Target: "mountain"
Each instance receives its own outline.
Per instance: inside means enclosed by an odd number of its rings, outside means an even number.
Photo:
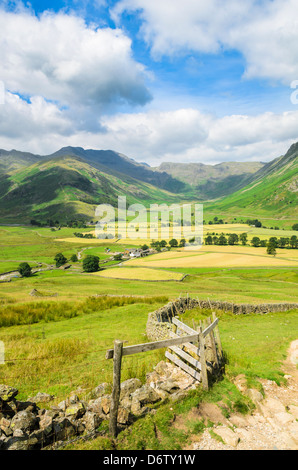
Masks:
[[[73,156],[81,158],[94,167],[105,172],[113,175],[120,173],[139,180],[145,182],[174,193],[181,193],[189,190],[188,185],[174,178],[169,174],[163,171],[156,171],[147,165],[139,163],[132,159],[124,155],[111,150],[86,150],[80,147],[64,147],[55,153],[43,158],[50,159],[63,156]]]
[[[113,175],[100,170],[91,165],[79,157],[64,155],[45,160],[41,160],[37,163],[6,174],[0,175],[0,215],[1,221],[12,223],[16,221],[21,222],[29,222],[32,218],[42,222],[50,218],[54,220],[64,221],[77,219],[92,220],[94,216],[96,205],[106,203],[115,206],[119,195],[126,195],[128,204],[139,202],[148,207],[150,203],[175,202],[180,202],[181,197],[124,174],[117,174]]]
[[[0,148],[0,173],[9,173],[13,171],[29,165],[34,163],[38,161],[43,157],[26,152],[22,152],[15,150],[7,151]]]
[[[191,186],[195,191],[196,197],[203,200],[210,199],[214,199],[234,192],[247,184],[251,175],[263,168],[265,164],[260,162],[227,162],[214,165],[208,165],[200,163],[167,163],[162,163],[156,170],[168,173],[174,178],[179,180]]]
[[[233,213],[236,215],[265,216],[269,214],[280,219],[287,218],[298,219],[298,143],[294,143],[290,148],[287,153],[266,164],[254,174],[249,177],[246,186],[232,194],[212,203],[207,204],[208,211],[216,211],[220,214]]]
[[[152,203],[178,203],[190,201],[204,202],[204,211],[207,215],[212,214],[225,219],[238,216],[273,218],[297,219],[297,203],[298,185],[297,176],[298,142],[290,148],[286,154],[266,164],[260,163],[223,163],[215,166],[199,164],[178,164],[166,163],[157,168],[152,168],[111,150],[85,150],[80,147],[65,147],[51,155],[43,156],[21,152],[0,150],[0,219],[2,223],[26,223],[33,219],[43,222],[50,218],[62,222],[76,219],[93,220],[96,205],[104,203],[116,205],[118,196],[126,194],[128,204],[141,203],[148,207]]]

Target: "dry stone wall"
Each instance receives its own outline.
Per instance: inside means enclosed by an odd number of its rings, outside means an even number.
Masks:
[[[147,337],[152,341],[156,341],[167,338],[172,329],[171,320],[173,316],[183,314],[188,309],[198,308],[205,309],[221,310],[234,313],[235,315],[256,313],[263,314],[274,312],[280,312],[298,308],[298,303],[282,303],[242,304],[236,304],[228,302],[209,300],[205,300],[193,299],[189,297],[179,298],[177,300],[170,302],[156,311],[149,313],[146,329]]]

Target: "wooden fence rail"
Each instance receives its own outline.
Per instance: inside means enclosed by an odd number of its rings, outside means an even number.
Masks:
[[[110,414],[110,423],[109,427],[110,433],[113,437],[117,437],[117,423],[121,383],[121,365],[123,356],[131,355],[161,349],[168,348],[172,352],[166,351],[165,356],[171,361],[195,379],[201,382],[204,389],[208,391],[208,379],[207,370],[212,365],[206,361],[205,346],[205,339],[207,335],[211,335],[211,342],[214,359],[216,366],[222,357],[222,352],[218,328],[218,319],[213,313],[213,321],[209,320],[209,325],[204,329],[200,326],[197,331],[186,325],[175,317],[172,318],[173,328],[177,331],[170,332],[170,338],[164,340],[123,347],[123,341],[119,340],[115,340],[113,349],[106,350],[106,359],[113,359],[113,383],[112,400]],[[214,336],[214,330],[216,333],[216,340]],[[181,337],[181,331],[185,334]],[[184,349],[177,347],[181,345]],[[196,356],[194,358],[190,353]]]

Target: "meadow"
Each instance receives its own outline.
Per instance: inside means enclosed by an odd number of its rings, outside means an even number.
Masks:
[[[267,255],[264,248],[236,246],[205,246],[194,252],[176,249],[121,263],[107,263],[107,268],[97,273],[83,273],[81,260],[75,263],[66,271],[53,268],[55,254],[60,251],[68,258],[73,254],[93,254],[99,256],[101,261],[108,261],[113,252],[121,252],[130,245],[124,242],[75,238],[73,232],[77,230],[66,228],[56,231],[46,228],[18,227],[0,227],[1,266],[13,270],[22,261],[29,261],[34,267],[40,262],[44,269],[27,278],[12,278],[10,282],[0,282],[0,341],[4,341],[6,364],[0,366],[0,383],[6,383],[19,388],[20,398],[25,399],[39,391],[54,394],[56,404],[75,389],[83,399],[99,383],[112,381],[112,361],[105,360],[105,352],[112,347],[114,339],[120,339],[129,344],[144,343],[147,339],[145,333],[148,313],[181,296],[227,301],[238,303],[297,302],[298,266],[297,250],[278,249],[275,257]],[[229,379],[243,372],[253,384],[259,376],[282,383],[283,377],[280,368],[290,342],[298,337],[298,310],[288,312],[264,315],[235,316],[218,311],[221,338],[228,361],[224,381],[214,385],[208,396],[200,391],[182,403],[175,405],[176,413],[186,413],[200,400],[232,400],[234,404],[242,399]],[[156,448],[179,448],[183,440],[180,434],[170,433],[169,423],[172,412],[167,405],[157,410],[156,418],[162,437],[157,443],[150,431],[155,424],[148,418],[138,421],[129,433],[120,433],[118,448],[133,448],[152,446]],[[144,382],[147,374],[164,356],[164,351],[160,350],[124,358],[122,380],[137,376]],[[185,313],[184,319],[188,324],[210,315],[210,311],[193,310]],[[110,441],[104,438],[89,445],[99,448],[111,445]],[[235,233],[237,226],[233,224],[225,230]],[[91,228],[79,230],[89,233]],[[194,422],[188,429],[196,429]],[[238,226],[239,231],[249,227]],[[35,288],[35,296],[30,295]]]

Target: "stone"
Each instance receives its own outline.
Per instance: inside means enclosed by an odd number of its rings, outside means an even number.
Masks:
[[[101,398],[101,407],[104,414],[109,414],[111,405],[111,396],[109,395]]]
[[[153,388],[148,385],[143,385],[142,387],[138,389],[134,392],[131,395],[133,401],[136,400],[140,402],[141,406],[143,406],[147,404],[153,404],[161,400],[159,396]]]
[[[263,405],[274,414],[285,411],[285,406],[278,400],[274,398],[267,398],[263,401]]]
[[[52,395],[45,393],[39,392],[33,397],[28,399],[29,402],[38,403],[46,403],[52,401],[55,397]]]
[[[247,389],[246,394],[254,403],[258,403],[262,401],[263,400],[263,396],[258,390],[254,389]]]
[[[224,443],[230,446],[235,447],[237,446],[240,440],[240,437],[230,429],[225,426],[219,426],[213,429],[215,433],[223,439]]]
[[[53,429],[55,436],[56,440],[65,440],[69,438],[74,436],[76,433],[75,427],[73,425],[70,420],[65,417],[58,417],[53,420]]]
[[[69,404],[67,400],[64,400],[62,401],[57,405],[61,412],[61,409],[64,413],[66,409],[67,409],[68,405]]]
[[[72,393],[69,398],[68,397],[67,403],[73,405],[73,404],[77,404],[80,400],[78,396],[74,393]]]
[[[119,424],[128,424],[130,416],[128,409],[121,407],[119,407],[118,411],[117,420]]]
[[[294,416],[289,413],[285,412],[280,412],[275,414],[275,418],[278,422],[279,424],[283,425],[283,426],[295,421],[295,420]]]
[[[70,417],[77,419],[81,418],[85,413],[85,405],[84,407],[83,403],[80,402],[78,403],[72,404],[72,405],[68,407],[65,411],[65,416]]]
[[[98,428],[102,421],[102,420],[97,414],[93,412],[87,411],[82,420],[82,422],[84,425],[87,432],[93,432]]]
[[[11,421],[3,417],[0,421],[0,428],[4,435],[8,437],[13,435],[13,431],[11,427]]]
[[[180,389],[180,388],[177,384],[177,383],[171,380],[167,380],[166,382],[162,382],[159,386],[160,389],[169,393],[173,393],[176,391]]]
[[[20,429],[27,432],[33,431],[36,427],[37,423],[37,418],[32,412],[25,410],[19,412],[12,418],[11,423],[11,428],[12,428],[14,432],[16,429]]]
[[[129,395],[136,391],[138,389],[142,387],[142,384],[140,380],[136,378],[132,378],[125,381],[121,384],[120,399],[121,399],[125,396]]]
[[[50,434],[51,434],[53,427],[53,417],[52,417],[48,415],[44,415],[40,420],[39,424],[39,428],[44,432],[46,436]]]
[[[102,398],[104,397],[99,397],[98,399],[92,400],[89,401],[87,407],[87,411],[90,411],[100,415],[101,414],[103,413],[102,406]]]
[[[5,448],[8,450],[32,450],[38,443],[37,437],[33,436],[28,438],[27,436],[22,436],[24,437],[13,437],[9,439],[6,443]]]
[[[18,390],[12,387],[2,384],[0,384],[0,399],[5,402],[9,402],[10,401],[18,394]]]
[[[106,383],[101,383],[103,384],[100,384],[95,388],[92,390],[91,395],[93,399],[99,398],[107,394],[111,391],[111,387],[110,384]]]

